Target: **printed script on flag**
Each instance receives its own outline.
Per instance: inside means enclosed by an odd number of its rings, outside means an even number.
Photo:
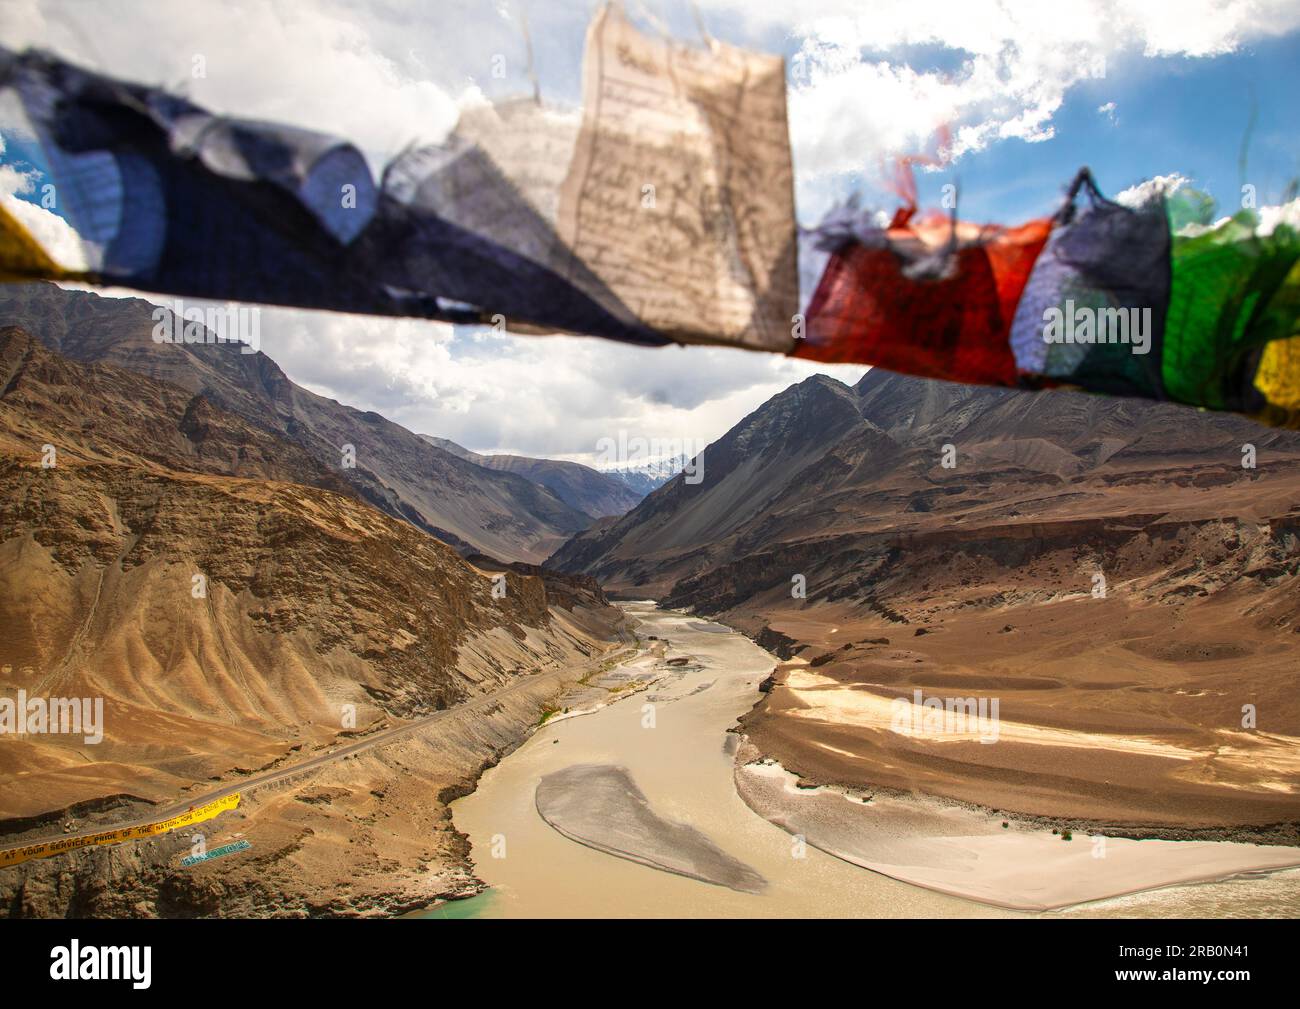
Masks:
[[[629,22],[616,4],[601,10],[589,27],[583,71],[583,121],[560,201],[560,234],[577,255],[643,322],[674,340],[697,343],[721,342],[770,351],[792,348],[792,318],[797,309],[796,231],[783,59],[712,42],[708,50],[646,37]]]

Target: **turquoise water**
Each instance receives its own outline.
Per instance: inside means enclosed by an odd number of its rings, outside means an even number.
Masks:
[[[489,910],[495,898],[493,890],[488,890],[474,897],[446,902],[436,907],[413,913],[404,917],[423,919],[470,919],[479,917]]]

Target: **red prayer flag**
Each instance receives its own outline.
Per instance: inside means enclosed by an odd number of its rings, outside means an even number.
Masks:
[[[919,376],[973,383],[1013,386],[1017,384],[1016,363],[1009,344],[1010,326],[1021,294],[1051,228],[1051,219],[1037,219],[1015,228],[979,227],[934,215],[914,224],[906,211],[896,217],[878,245],[853,238],[832,254],[808,309],[805,336],[793,355],[828,363],[864,363]]]

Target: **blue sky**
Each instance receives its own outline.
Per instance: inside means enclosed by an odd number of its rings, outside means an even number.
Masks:
[[[1178,3],[1081,0],[1066,6],[1024,0],[799,0],[699,0],[708,32],[725,42],[785,55],[790,71],[789,105],[800,217],[811,224],[842,194],[860,189],[869,205],[892,211],[896,198],[881,185],[880,162],[926,148],[940,125],[947,125],[961,154],[943,170],[918,173],[922,205],[937,206],[944,183],[958,182],[964,218],[1009,224],[1051,212],[1076,169],[1087,163],[1108,195],[1158,175],[1181,174],[1234,210],[1244,181],[1257,187],[1259,203],[1277,203],[1300,167],[1300,0],[1182,0]],[[41,46],[112,74],[179,88],[215,111],[293,122],[355,139],[376,166],[412,141],[435,140],[453,125],[461,103],[528,91],[521,17],[527,16],[543,99],[571,106],[579,100],[583,38],[593,4],[582,0],[446,0],[437,4],[376,0],[222,0],[178,7],[159,19],[156,5],[132,0],[1,0],[0,43]],[[266,309],[262,348],[296,380],[317,391],[474,448],[587,458],[598,440],[623,430],[648,437],[711,440],[780,389],[818,370],[852,382],[864,369],[819,367],[772,356],[708,348],[644,350],[578,338],[499,337],[419,323]],[[653,33],[659,21],[684,41],[700,37],[688,0],[647,0],[626,4],[631,18]],[[39,201],[39,180],[10,132],[0,157],[0,200]],[[1238,158],[1253,109],[1255,117],[1243,175]],[[500,55],[509,71],[495,80],[489,68]],[[190,74],[196,54],[205,59],[205,77]]]
[[[1053,121],[1056,136],[1045,142],[1003,141],[955,166],[964,199],[963,214],[977,220],[1013,221],[1052,210],[1060,191],[1080,165],[1089,164],[1107,196],[1157,175],[1182,174],[1225,204],[1239,198],[1242,182],[1256,185],[1261,204],[1280,201],[1287,184],[1300,177],[1300,63],[1300,32],[1282,38],[1255,43],[1238,52],[1210,59],[1129,57],[1109,64],[1106,78],[1075,84]],[[944,172],[922,175],[922,194],[937,202],[940,183],[951,176]],[[1244,175],[1238,166],[1241,148],[1251,122],[1252,103],[1257,117],[1249,139]],[[1114,101],[1114,119],[1097,109]]]

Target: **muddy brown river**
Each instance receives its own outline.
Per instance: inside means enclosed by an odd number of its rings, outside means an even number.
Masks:
[[[669,641],[669,656],[690,655],[691,666],[640,692],[632,692],[590,714],[551,720],[482,778],[477,791],[451,805],[455,825],[471,838],[477,875],[491,887],[483,895],[431,910],[428,917],[1007,917],[1021,915],[897,881],[796,843],[790,834],[756,815],[735,793],[727,729],[756,702],[759,684],[777,660],[739,633],[700,618],[638,603],[625,606],[642,623],[637,633]],[[566,836],[539,815],[535,793],[542,779],[585,764],[626,769],[656,817],[694,829],[725,854],[755,870],[767,883],[760,892],[744,892],[633,861]],[[1300,871],[1264,877],[1176,887],[1092,903],[1045,916],[1295,916],[1300,910]],[[649,677],[658,660],[642,655],[631,670]]]

